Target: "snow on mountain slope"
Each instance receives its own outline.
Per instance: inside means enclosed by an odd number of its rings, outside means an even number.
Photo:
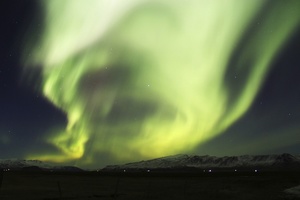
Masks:
[[[43,170],[60,171],[82,171],[81,169],[76,167],[70,166],[59,166],[44,162],[37,160],[30,160],[12,159],[0,159],[0,169],[2,169],[6,171],[9,170],[20,170],[24,169],[29,170],[35,170],[39,169]],[[36,168],[31,168],[34,167]]]
[[[159,169],[182,168],[236,168],[259,167],[271,167],[275,168],[294,167],[300,167],[300,156],[295,156],[288,154],[283,154],[279,155],[260,155],[252,156],[248,155],[238,156],[230,156],[220,157],[212,156],[184,155],[180,155],[164,157],[150,160],[131,163],[126,164],[122,165],[113,165],[105,167],[103,170],[131,169]]]
[[[283,191],[291,197],[287,199],[293,199],[300,198],[300,185],[295,187],[293,187],[285,190]]]
[[[53,166],[47,163],[44,163],[40,161],[36,160],[30,160],[12,159],[0,159],[0,168],[20,168],[32,166],[35,166],[43,168],[50,168]]]

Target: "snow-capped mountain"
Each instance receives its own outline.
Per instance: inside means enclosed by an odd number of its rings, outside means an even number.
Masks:
[[[300,156],[293,155],[287,154],[283,154],[279,155],[254,155],[232,156],[218,157],[214,156],[182,155],[178,155],[159,158],[150,160],[131,163],[126,164],[122,165],[112,165],[108,166],[103,169],[105,171],[116,170],[137,169],[182,169],[186,168],[193,169],[219,169],[242,168],[249,168],[272,169],[289,169],[300,170]]]
[[[0,170],[2,169],[3,171],[18,170],[37,171],[84,171],[81,169],[76,167],[70,166],[61,166],[55,165],[37,160],[30,160],[12,159],[0,159]]]

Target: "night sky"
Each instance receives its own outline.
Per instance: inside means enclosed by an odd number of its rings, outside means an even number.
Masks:
[[[103,0],[54,0],[48,1],[18,0],[5,0],[0,3],[1,14],[0,51],[0,159],[8,158],[37,159],[50,162],[69,164],[85,167],[99,167],[109,164],[122,163],[182,153],[219,156],[249,154],[272,154],[283,153],[300,154],[300,15],[300,0],[281,1],[241,0],[201,0],[179,1],[117,0],[113,1]]]

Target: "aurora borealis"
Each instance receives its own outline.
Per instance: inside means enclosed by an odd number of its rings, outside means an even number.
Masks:
[[[31,20],[23,34],[20,62],[23,80],[31,82],[33,88],[64,115],[67,122],[53,124],[40,134],[39,142],[51,146],[46,148],[39,146],[42,151],[28,151],[24,156],[29,159],[36,159],[54,162],[73,162],[81,166],[91,166],[107,164],[100,156],[109,155],[111,161],[124,162],[182,153],[204,153],[218,154],[219,148],[213,142],[227,135],[238,141],[235,148],[227,151],[232,154],[245,153],[260,152],[269,151],[284,146],[299,144],[294,139],[298,133],[296,123],[287,124],[282,121],[282,129],[266,129],[266,124],[255,117],[251,118],[254,112],[252,108],[257,100],[266,96],[265,87],[269,87],[267,80],[274,69],[279,55],[283,54],[288,45],[299,31],[300,17],[300,1],[294,0],[285,1],[237,0],[218,1],[196,0],[183,1],[117,0],[113,1],[103,0],[76,1],[68,0],[50,0],[48,1],[35,1],[40,19]],[[262,132],[275,133],[256,136],[261,140],[252,140],[244,136],[242,132],[252,130],[244,124],[251,123],[263,128]],[[272,121],[273,106],[260,112],[270,116],[267,121]],[[222,146],[230,148],[231,144],[221,140]],[[252,119],[245,123],[245,115]],[[288,130],[284,135],[277,132]],[[36,23],[41,23],[41,27],[36,27]]]

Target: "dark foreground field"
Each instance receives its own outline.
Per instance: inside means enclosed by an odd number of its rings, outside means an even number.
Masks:
[[[0,192],[0,200],[41,199],[45,200],[66,199],[74,200],[85,199],[102,199],[151,200],[209,200],[220,199],[225,200],[230,199],[235,200],[272,199],[276,200],[287,199],[298,199],[283,192],[286,189],[300,185],[300,173],[199,173],[122,173],[118,174],[96,173],[66,173],[36,172],[32,173],[28,172],[4,172]]]

